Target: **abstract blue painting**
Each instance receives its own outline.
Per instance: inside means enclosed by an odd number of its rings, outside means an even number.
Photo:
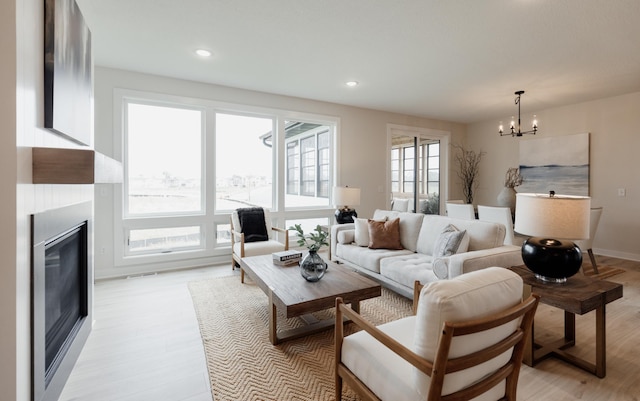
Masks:
[[[585,196],[589,196],[589,133],[534,139],[520,142],[519,156],[520,172],[523,177],[523,183],[518,188],[518,192],[545,193],[553,190],[557,194]]]

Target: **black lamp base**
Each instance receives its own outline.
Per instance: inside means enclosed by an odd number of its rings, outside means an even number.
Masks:
[[[346,208],[344,209],[337,209],[335,212],[336,223],[341,224],[352,223],[354,222],[354,218],[357,218],[357,214],[355,210],[356,209],[350,209]]]
[[[582,253],[579,247],[570,241],[564,241],[540,237],[531,237],[522,244],[522,257],[526,267],[535,274],[537,278],[543,281],[559,283],[566,282],[567,278],[572,276],[578,272],[582,264]]]

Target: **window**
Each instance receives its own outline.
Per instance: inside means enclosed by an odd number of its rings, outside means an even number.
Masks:
[[[127,173],[125,191],[125,216],[143,216],[194,213],[203,211],[204,201],[202,184],[203,114],[202,110],[156,104],[138,103],[132,101],[127,104],[126,151],[125,169]]]
[[[204,110],[195,108],[171,104],[129,100],[125,102],[125,151],[124,207],[123,216],[131,226],[125,227],[125,245],[124,254],[132,256],[204,248],[203,233],[200,226],[193,226],[187,221],[168,220],[180,216],[204,214],[205,203],[203,181]],[[154,227],[133,227],[142,221]]]
[[[441,166],[446,165],[447,161],[441,157],[440,149],[448,143],[449,134],[441,132],[389,125],[390,144],[389,167],[390,187],[393,199],[410,199],[410,209],[419,212],[431,214],[439,214],[441,199],[440,193],[444,190],[441,186],[447,179],[440,174],[444,171]]]
[[[329,202],[332,171],[332,155],[331,148],[333,127],[327,125],[297,121],[287,121],[285,125],[285,140],[287,152],[286,163],[286,193],[285,204],[287,208],[297,207],[330,206]]]
[[[264,140],[272,133],[274,126],[274,119],[270,118],[222,113],[215,113],[215,132],[216,152],[215,156],[216,174],[216,211],[231,211],[249,205],[273,209],[273,154],[272,143]]]
[[[114,235],[115,265],[155,264],[167,262],[178,267],[188,259],[190,265],[217,262],[228,257],[230,242],[230,212],[240,207],[257,206],[269,209],[273,224],[285,228],[286,218],[328,224],[334,212],[330,199],[334,176],[334,147],[338,121],[334,118],[220,103],[212,101],[118,89],[114,92],[123,106],[116,111],[116,118],[121,118],[122,135],[116,137],[116,149],[121,147],[125,176],[124,185],[115,187],[114,209],[120,218],[115,220]]]

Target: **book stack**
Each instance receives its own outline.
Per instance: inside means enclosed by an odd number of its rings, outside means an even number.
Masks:
[[[293,250],[287,250],[289,251],[276,252],[272,254],[273,258],[273,263],[277,265],[284,266],[297,265],[302,258],[302,252]]]

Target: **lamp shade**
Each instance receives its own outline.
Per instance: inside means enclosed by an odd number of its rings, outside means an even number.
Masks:
[[[589,238],[590,214],[590,197],[559,195],[554,195],[526,193],[518,193],[516,200],[516,209],[514,230],[522,234],[531,236],[573,240]]]
[[[344,187],[334,187],[333,196],[333,204],[338,207],[345,206],[356,206],[360,204],[360,188]]]

